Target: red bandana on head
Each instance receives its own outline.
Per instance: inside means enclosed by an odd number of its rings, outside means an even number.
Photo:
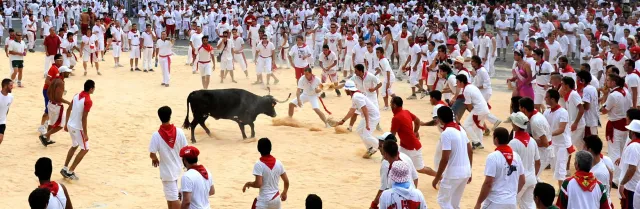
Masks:
[[[276,162],[276,158],[271,155],[267,155],[260,158],[261,163],[262,162],[270,168],[268,169],[273,169],[273,166],[274,168]]]
[[[158,132],[162,139],[166,142],[169,147],[173,149],[176,141],[176,127],[172,124],[167,124],[165,125],[161,125],[158,131]]]
[[[583,191],[587,191],[590,192],[594,189],[598,182],[598,181],[593,174],[594,173],[582,171],[576,171],[576,172],[573,177],[580,186],[580,187]]]
[[[498,145],[495,150],[501,152],[502,154],[505,158],[508,164],[509,165],[511,166],[512,165],[513,157],[513,151],[511,147],[507,145]]]
[[[49,190],[54,196],[57,196],[59,190],[59,186],[55,181],[51,181],[40,185],[39,188],[45,188]]]

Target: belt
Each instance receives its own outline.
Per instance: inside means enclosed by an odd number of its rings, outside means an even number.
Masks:
[[[209,63],[212,61],[199,61],[197,62],[204,64]]]
[[[536,84],[537,85],[540,87],[543,87],[544,89],[545,85],[537,84]]]
[[[260,56],[258,57],[263,58],[271,58],[271,56],[266,57]]]
[[[138,45],[130,45],[133,46],[140,46]]]
[[[153,48],[153,46],[149,47],[147,46],[144,48]]]
[[[122,41],[113,41],[113,43],[120,43]]]

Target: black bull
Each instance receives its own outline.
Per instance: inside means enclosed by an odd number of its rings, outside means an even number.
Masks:
[[[210,137],[210,131],[205,124],[205,120],[210,116],[216,119],[229,119],[237,122],[242,133],[243,139],[247,138],[245,131],[245,125],[249,125],[251,129],[251,138],[255,138],[254,122],[259,114],[264,114],[272,117],[276,117],[276,113],[274,108],[277,103],[284,103],[291,97],[291,93],[285,101],[279,101],[270,95],[262,96],[257,95],[242,89],[218,89],[214,90],[199,90],[191,92],[187,99],[187,114],[183,126],[186,129],[191,129],[191,141],[195,143],[194,129],[199,124]],[[194,117],[193,121],[189,123],[189,105]]]

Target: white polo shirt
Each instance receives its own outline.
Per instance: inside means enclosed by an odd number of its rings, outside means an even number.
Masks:
[[[332,68],[326,69],[330,72],[336,71],[337,69],[337,57],[334,51],[330,51],[328,55],[327,55],[323,52],[319,55],[317,56],[320,56],[319,61],[322,67],[327,68],[334,64],[335,62],[335,64]]]
[[[533,138],[529,137],[529,141],[526,146],[519,140],[514,137],[509,143],[509,145],[513,150],[515,152],[520,156],[521,161],[524,168],[525,180],[525,185],[535,185],[537,179],[536,178],[535,161],[540,160],[540,156],[538,147],[537,143]],[[525,132],[528,135],[529,134]]]
[[[358,113],[362,113],[362,107],[366,107],[368,111],[369,121],[379,121],[380,119],[380,114],[379,110],[376,105],[363,94],[359,92],[355,92],[352,97],[352,104],[351,108],[355,108],[356,109]]]
[[[166,56],[171,55],[173,54],[172,49],[173,44],[171,42],[168,38],[167,40],[158,39],[157,42],[157,46],[159,50],[158,55],[161,56]]]
[[[511,175],[507,175],[510,169],[506,159],[500,151],[494,151],[487,156],[484,174],[486,176],[494,177],[492,188],[486,199],[492,203],[514,205],[517,203],[516,198],[518,191],[518,183],[520,175],[525,175],[525,170],[519,155],[514,150],[513,155],[513,159],[511,165],[516,167],[516,170]]]
[[[599,114],[599,101],[597,89],[592,85],[588,85],[584,87],[583,91],[582,100],[583,104],[588,103],[590,107],[587,111],[585,108],[583,120],[585,121],[586,128],[587,127],[594,127],[598,126]]]
[[[268,42],[266,45],[261,42],[263,41],[261,41],[257,44],[256,51],[257,51],[259,56],[263,58],[269,58],[273,55],[272,51],[275,50],[275,47],[273,43],[272,42]]]
[[[174,147],[172,148],[165,142],[157,130],[154,134],[153,132],[149,146],[149,153],[159,153],[159,161],[160,177],[162,181],[177,181],[182,171],[183,166],[182,159],[179,155],[180,150],[184,147],[188,145],[185,134],[182,129],[176,127],[176,134]]]
[[[449,160],[446,168],[443,174],[443,178],[452,179],[460,179],[467,178],[471,177],[471,166],[468,155],[467,148],[469,141],[468,137],[462,133],[464,129],[457,130],[456,128],[448,127],[441,133],[440,138],[441,150],[450,150],[451,152]],[[439,165],[440,159],[435,162],[437,162],[436,166]]]
[[[188,169],[183,175],[180,182],[182,187],[181,192],[191,192],[191,203],[189,209],[200,209],[211,208],[209,200],[209,194],[211,187],[214,183],[212,174],[206,168],[208,175],[208,179],[206,179],[197,171],[193,169]]]
[[[103,26],[94,25],[92,29],[92,33],[97,35],[98,39],[100,40],[104,39],[104,32],[105,32],[103,28]]]
[[[305,76],[302,76],[298,81],[298,88],[303,90],[302,94],[309,96],[318,96],[318,93],[315,92],[316,88],[321,84],[321,79],[315,76],[314,75],[310,82],[310,80],[307,80]]]
[[[464,104],[470,104],[474,107],[473,108],[470,113],[473,115],[480,115],[489,114],[490,112],[486,101],[479,89],[475,86],[471,84],[467,84],[461,91],[461,92],[464,96],[465,99]]]
[[[609,121],[615,121],[626,118],[626,111],[630,108],[631,102],[626,98],[630,98],[629,94],[630,93],[626,92],[624,96],[618,91],[612,91],[608,96],[604,106],[608,111],[608,117]]]
[[[293,59],[294,67],[299,68],[303,68],[309,66],[309,59],[311,59],[313,55],[313,50],[312,52],[311,46],[307,46],[305,43],[303,46],[298,46],[296,43],[289,51],[288,55],[292,57],[293,57]],[[310,56],[306,58],[302,58],[306,56]]]
[[[149,47],[153,47],[153,32],[147,33],[149,32],[142,32],[141,37],[142,35],[143,41],[143,46],[147,48]]]
[[[380,173],[380,190],[386,190],[391,188],[394,182],[389,178],[390,165],[388,161],[384,159],[383,158],[381,162]],[[409,156],[403,153],[399,152],[399,156],[400,160],[408,164],[410,168],[409,168],[411,180],[410,188],[416,188],[416,186],[413,181],[418,179],[419,177],[416,169],[415,168],[411,159]]]
[[[569,117],[569,121],[568,126],[572,125],[577,117],[578,111],[577,105],[583,104],[582,99],[578,92],[574,90],[573,90],[568,94],[570,94],[567,102],[565,100],[566,108],[568,111]],[[578,127],[584,127],[585,125],[585,121],[584,116],[580,118],[578,125]]]
[[[382,76],[382,82],[385,83],[389,82],[392,83],[395,81],[395,75],[390,65],[388,58],[381,58],[383,59],[379,59],[379,63]],[[387,71],[390,74],[388,75],[387,76]]]
[[[24,53],[26,48],[26,43],[25,45],[24,41],[17,42],[16,40],[9,42],[8,41],[9,46],[6,50],[11,51],[19,53]],[[12,55],[10,54],[9,56],[10,60],[24,60],[24,56]]]
[[[352,56],[352,52],[355,46],[358,45],[358,36],[359,35],[355,34],[351,36],[354,39],[350,40],[349,41],[347,36],[344,37],[343,44],[343,50],[340,51],[340,54],[346,53],[346,55],[344,56],[351,58]],[[349,64],[351,63],[346,63]]]
[[[77,130],[83,130],[82,119],[84,112],[89,112],[91,108],[93,103],[91,99],[89,94],[84,91],[80,93],[75,95],[72,100],[72,108],[68,121],[67,126],[73,128]]]
[[[552,108],[547,108],[544,113],[545,118],[549,122],[550,128],[552,132],[558,129],[561,122],[567,122],[565,129],[562,134],[555,136],[551,137],[552,144],[561,148],[567,148],[571,146],[570,131],[570,126],[569,115],[566,109],[561,107],[554,111],[551,112]]]
[[[193,32],[195,33],[191,33],[190,42],[192,42],[194,48],[197,49],[202,45],[202,37],[205,35],[202,33],[197,33]]]
[[[140,33],[141,32],[137,31],[134,33],[133,31],[129,31],[127,37],[130,41],[131,46],[139,46],[140,44]]]
[[[352,61],[356,63],[357,64],[363,64],[364,66],[365,54],[367,51],[366,45],[364,46],[360,46],[359,44],[355,44],[352,50],[353,51],[348,51],[352,56]]]
[[[253,175],[258,176],[262,176],[262,186],[260,189],[259,194],[257,198],[258,201],[264,201],[264,202],[272,200],[279,191],[278,185],[279,185],[280,176],[286,172],[282,163],[278,159],[276,161],[272,169],[271,169],[264,163],[260,161],[256,162],[253,169]]]
[[[6,124],[7,116],[9,109],[13,101],[13,95],[10,93],[9,93],[5,96],[0,93],[0,124]]]
[[[374,74],[376,73],[375,69],[378,65],[379,67],[379,60],[376,54],[375,50],[374,50],[371,52],[368,51],[365,46],[365,50],[364,59],[368,64],[367,68],[368,67],[367,71]],[[375,49],[375,46],[374,47]]]

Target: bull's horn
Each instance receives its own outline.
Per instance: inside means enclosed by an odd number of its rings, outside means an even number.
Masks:
[[[288,99],[286,99],[282,101],[280,101],[274,98],[276,101],[276,102],[281,103],[286,103],[289,99],[291,97],[291,93],[290,93],[287,98]]]

